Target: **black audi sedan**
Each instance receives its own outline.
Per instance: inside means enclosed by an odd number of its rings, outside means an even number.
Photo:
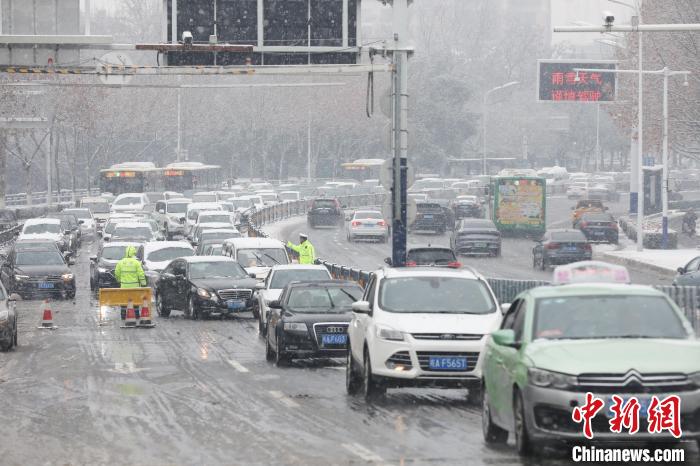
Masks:
[[[101,288],[119,288],[119,284],[114,276],[114,272],[117,262],[125,257],[126,248],[133,245],[138,251],[142,244],[137,242],[108,242],[101,245],[98,250],[97,254],[90,257],[90,290],[95,291]]]
[[[309,282],[290,282],[282,292],[279,300],[270,302],[270,309],[267,316],[266,359],[283,366],[294,358],[335,357],[342,357],[346,355],[348,344],[347,330],[352,317],[352,303],[361,299],[363,292],[362,288],[354,282],[335,280]]]
[[[0,278],[8,293],[15,293],[24,298],[33,298],[58,295],[62,297],[71,299],[75,297],[75,278],[68,265],[67,261],[55,246],[39,246],[32,248],[22,245],[22,247],[14,247],[10,252],[0,267]]]
[[[253,310],[253,293],[258,287],[256,279],[250,276],[235,260],[225,256],[190,256],[173,260],[162,272],[156,286],[156,300],[158,315],[168,317],[173,309],[182,310],[186,318],[197,319],[218,316],[223,317]]]

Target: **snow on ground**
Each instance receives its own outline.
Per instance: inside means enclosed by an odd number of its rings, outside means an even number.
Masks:
[[[692,259],[700,255],[700,250],[696,249],[656,250],[646,249],[642,251],[638,251],[635,249],[625,249],[621,250],[604,252],[602,255],[603,260],[609,260],[630,265],[647,266],[675,273],[677,268],[685,265]]]

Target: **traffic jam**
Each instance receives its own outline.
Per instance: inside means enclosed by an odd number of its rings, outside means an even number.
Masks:
[[[52,314],[52,306],[76,300],[80,284],[89,284],[90,304],[100,317],[94,333],[109,325],[121,330],[177,325],[180,320],[217,321],[220,329],[252,322],[261,342],[254,358],[266,361],[265,372],[277,376],[279,368],[336,367],[344,371],[343,383],[329,388],[370,405],[384,403],[398,392],[445,389],[466,393],[464,406],[480,412],[484,446],[496,448],[509,442],[521,457],[540,457],[545,450],[572,447],[594,454],[644,445],[640,458],[658,459],[658,454],[684,455],[700,437],[700,347],[692,321],[667,294],[650,286],[634,285],[626,267],[592,259],[593,245],[618,242],[618,227],[601,200],[579,199],[572,208],[572,229],[544,229],[546,195],[542,177],[508,174],[493,178],[490,187],[501,194],[485,197],[488,188],[453,180],[452,202],[422,200],[411,229],[435,229],[419,241],[448,237],[448,247],[426,244],[408,249],[405,266],[393,267],[391,257],[380,268],[354,278],[344,276],[319,257],[333,252],[315,250],[312,240],[337,232],[351,244],[382,244],[390,240],[390,230],[381,210],[348,207],[351,198],[321,182],[314,186],[298,184],[294,201],[280,199],[278,192],[289,187],[259,186],[251,182],[210,191],[125,193],[87,197],[55,214],[17,221],[16,236],[4,252],[1,271],[3,303],[1,345],[7,357],[23,352],[24,335],[29,329],[62,331],[61,317]],[[502,237],[518,227],[536,232],[531,264],[551,277],[547,285],[528,287],[507,302],[500,298],[475,263],[500,257]],[[258,216],[273,210],[289,213],[280,223],[298,218],[307,230],[296,238],[270,238],[258,224]],[[381,186],[353,184],[354,197],[381,194]],[[27,327],[29,302],[41,310],[37,327]],[[420,185],[411,188],[412,195],[442,196],[442,191]],[[511,221],[517,205],[529,215],[521,225]],[[142,334],[126,334],[123,338],[140,340]]]

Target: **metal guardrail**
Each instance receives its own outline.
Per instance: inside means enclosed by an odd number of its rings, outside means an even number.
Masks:
[[[46,204],[47,198],[47,194],[46,190],[41,192],[33,192],[29,198],[26,193],[6,194],[5,199],[6,206],[11,207],[15,207]],[[52,200],[55,202],[69,202],[79,198],[91,196],[100,196],[100,189],[92,189],[89,193],[85,188],[73,191],[69,190],[61,190],[59,199],[59,193],[54,191],[52,195]],[[27,203],[29,199],[31,199],[31,203]]]

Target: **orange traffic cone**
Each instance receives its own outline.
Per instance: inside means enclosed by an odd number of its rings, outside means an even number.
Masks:
[[[42,329],[55,329],[59,327],[53,325],[53,316],[50,304],[48,299],[45,299],[43,303],[43,315],[41,325],[37,328]]]
[[[152,322],[151,314],[147,296],[143,296],[143,303],[140,310],[140,317],[138,325],[140,327],[155,327],[155,323]]]
[[[120,327],[122,328],[135,328],[137,324],[136,319],[135,312],[132,300],[129,298],[126,313],[125,324]]]

